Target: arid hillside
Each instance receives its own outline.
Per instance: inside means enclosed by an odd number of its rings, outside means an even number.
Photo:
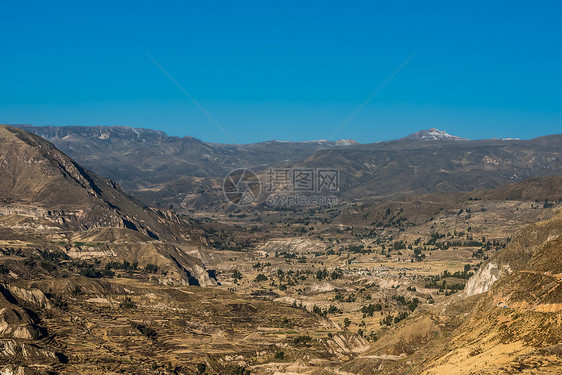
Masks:
[[[174,233],[170,220],[166,219],[162,214],[140,205],[132,199],[113,182],[86,169],[61,152],[46,140],[16,128],[0,125],[0,161],[2,165],[0,172],[0,197],[3,203],[1,209],[6,213],[32,214],[41,217],[48,217],[64,227],[76,229],[85,229],[97,227],[111,227],[126,228],[139,231],[155,239],[175,239],[182,235],[178,232]]]

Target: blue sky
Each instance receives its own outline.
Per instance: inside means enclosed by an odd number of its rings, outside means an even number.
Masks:
[[[124,125],[159,129],[178,136],[190,135],[209,142],[244,143],[273,139],[298,140],[352,138],[364,143],[401,137],[423,128],[436,127],[466,138],[516,137],[527,138],[562,132],[562,6],[557,2],[505,1],[364,1],[236,1],[197,1],[45,2],[23,1],[2,4],[0,76],[0,123],[25,123],[37,125]],[[377,94],[346,123],[346,119],[376,90]]]

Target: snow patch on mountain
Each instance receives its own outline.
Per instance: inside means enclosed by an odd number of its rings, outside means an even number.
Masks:
[[[356,145],[360,143],[356,141],[351,139],[341,139],[337,141],[333,141],[322,139],[321,140],[301,141],[290,141],[274,140],[261,142],[267,144],[279,143],[294,144],[314,144],[330,146],[345,146]]]

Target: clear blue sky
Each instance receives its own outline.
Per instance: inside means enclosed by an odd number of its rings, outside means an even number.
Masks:
[[[0,123],[25,123],[37,125],[124,125],[160,129],[172,135],[190,135],[210,142],[252,142],[271,139],[296,140],[352,138],[364,143],[400,137],[424,128],[436,127],[467,138],[513,137],[528,138],[562,132],[562,6],[559,2],[503,1],[283,1],[127,1],[63,2],[9,1],[2,4],[0,76]],[[154,63],[149,54],[230,134],[230,138]],[[386,80],[387,84],[336,134],[332,133]],[[407,64],[388,82],[390,76],[415,52]]]

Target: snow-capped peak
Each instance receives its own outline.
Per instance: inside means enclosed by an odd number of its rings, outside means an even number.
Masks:
[[[451,135],[444,131],[434,128],[429,128],[431,129],[422,130],[402,138],[402,140],[430,141],[449,140],[454,140],[458,141],[463,140],[467,140],[466,138],[462,138],[457,136]]]

